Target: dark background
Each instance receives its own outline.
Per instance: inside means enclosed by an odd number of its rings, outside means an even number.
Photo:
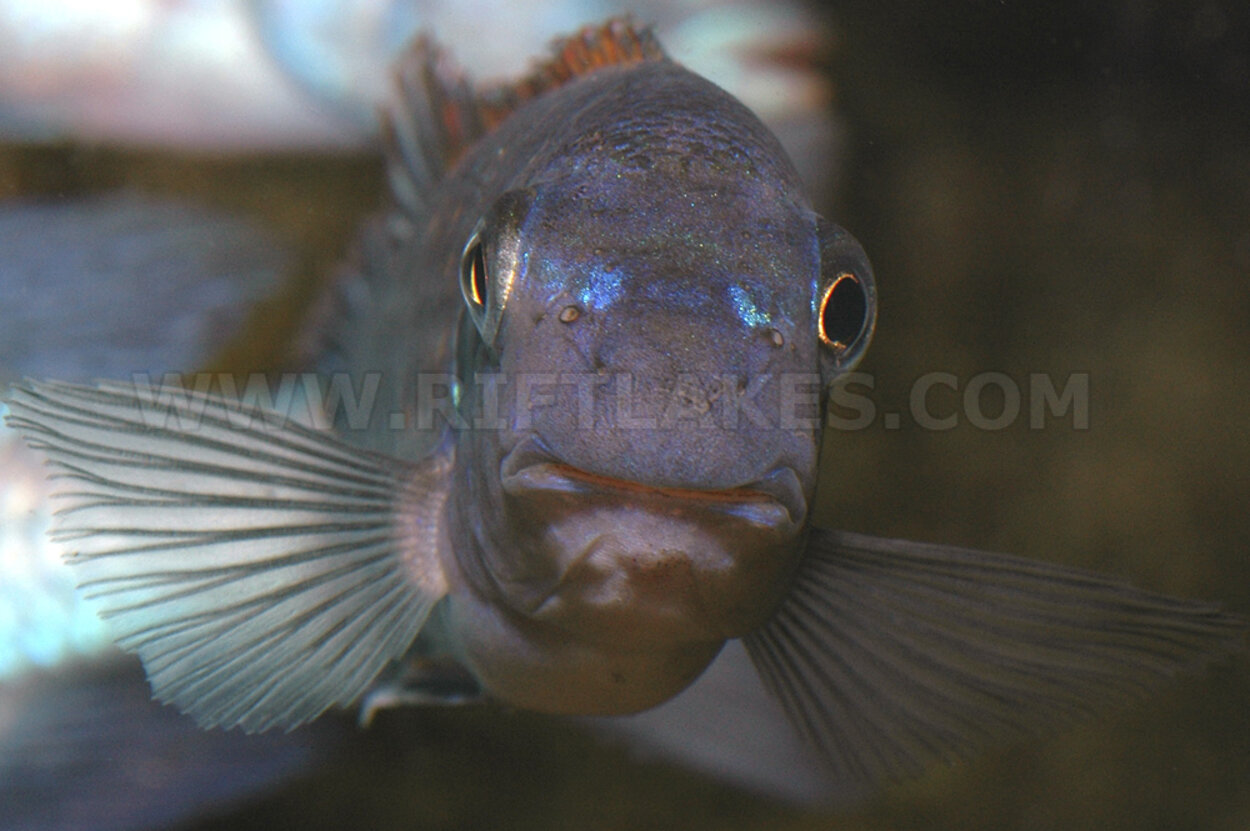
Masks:
[[[817,515],[825,523],[857,531],[990,548],[1120,574],[1155,590],[1214,599],[1250,616],[1250,429],[1250,6],[1241,2],[852,2],[829,9],[837,37],[819,58],[834,78],[848,141],[833,218],[857,235],[874,261],[880,297],[879,329],[861,369],[872,375],[878,418],[864,430],[829,432]],[[332,764],[224,816],[193,827],[581,828],[1112,829],[1242,829],[1250,827],[1250,663],[1243,656],[1106,720],[1042,741],[1013,745],[886,792],[853,812],[800,812],[657,763],[641,763],[552,719],[478,711],[388,714]],[[355,226],[381,199],[381,168],[372,157],[213,159],[68,146],[2,148],[0,193],[68,195],[124,185],[191,196],[264,221],[300,251],[297,280],[280,300],[257,310],[250,340],[219,360],[226,369],[281,368],[311,282],[326,274],[349,246]],[[963,385],[979,372],[1003,372],[1027,391],[1030,374],[1089,373],[1089,429],[1058,417],[1033,430],[1025,417],[1003,430],[981,430],[964,417],[953,431],[923,430],[908,414],[908,395],[917,378],[934,371],[955,374],[961,390],[934,390],[929,407],[936,415],[959,414]],[[900,413],[898,429],[886,429],[886,412]],[[997,413],[994,394],[985,394],[985,413]]]

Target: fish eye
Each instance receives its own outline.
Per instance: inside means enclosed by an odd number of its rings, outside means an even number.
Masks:
[[[462,251],[459,266],[459,282],[467,313],[485,346],[493,350],[511,296],[524,269],[526,254],[522,225],[534,195],[528,190],[508,191],[479,219]]]
[[[828,382],[847,372],[860,361],[870,342],[876,317],[876,294],[872,269],[865,253],[857,241],[842,228],[818,217],[817,230],[820,247],[820,281],[813,286],[812,309],[820,345],[820,361],[822,377]]]
[[[471,309],[480,312],[485,308],[488,294],[488,284],[487,269],[481,239],[475,235],[466,246],[461,263],[461,286],[464,297]]]
[[[822,343],[839,352],[845,350],[859,338],[869,324],[869,299],[863,283],[851,272],[842,272],[826,287],[821,297],[818,314],[818,333]]]

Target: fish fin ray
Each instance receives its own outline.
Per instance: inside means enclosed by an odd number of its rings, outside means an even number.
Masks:
[[[556,39],[551,46],[551,57],[536,63],[528,75],[518,81],[487,90],[479,97],[483,123],[492,128],[503,121],[521,104],[578,77],[605,67],[667,59],[666,54],[650,28],[637,26],[629,17],[617,17],[598,25],[587,26],[572,35]]]
[[[395,66],[395,101],[381,112],[383,142],[388,158],[388,175],[395,198],[411,221],[426,215],[426,201],[444,175],[481,137],[492,131],[525,102],[602,67],[665,59],[665,53],[650,29],[637,27],[630,19],[621,17],[596,26],[587,26],[575,34],[553,41],[550,57],[537,63],[525,77],[515,82],[477,90],[447,52],[427,37],[417,37]],[[420,222],[413,222],[406,227],[420,227]]]
[[[110,622],[120,646],[141,657],[157,696],[210,726],[240,726],[249,732],[303,724],[331,706],[345,706],[359,697],[382,669],[408,648],[446,588],[438,560],[439,526],[449,460],[434,456],[413,467],[346,446],[330,436],[208,394],[108,382],[93,386],[27,381],[10,392],[8,421],[32,447],[45,453],[62,485],[54,494],[53,536],[67,545],[76,580]]]
[[[425,36],[415,39],[395,65],[395,92],[392,103],[380,113],[383,142],[388,162],[387,169],[393,195],[410,220],[412,227],[418,227],[428,208],[426,202],[446,173],[466,150],[487,132],[482,120],[478,99],[469,80],[445,50]]]
[[[996,741],[1060,727],[1113,707],[1123,699],[1139,698],[1168,677],[1244,647],[1247,623],[1211,604],[1154,594],[1103,576],[1051,564],[949,546],[922,544],[814,529],[792,591],[767,625],[744,639],[760,677],[798,730],[818,750],[839,780],[865,784],[917,775],[929,762],[961,759]]]

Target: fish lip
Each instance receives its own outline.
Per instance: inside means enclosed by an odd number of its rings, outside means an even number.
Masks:
[[[729,488],[703,488],[654,484],[600,474],[566,463],[548,451],[535,436],[521,441],[503,457],[500,467],[500,478],[504,492],[513,495],[545,491],[552,492],[608,494],[633,494],[643,499],[672,500],[677,504],[702,507],[708,510],[738,517],[759,525],[792,530],[801,527],[807,515],[808,501],[800,479],[792,468],[783,464],[776,465],[759,478]]]

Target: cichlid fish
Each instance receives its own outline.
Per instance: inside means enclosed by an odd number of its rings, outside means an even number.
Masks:
[[[97,598],[122,647],[140,656],[156,694],[209,727],[292,728],[335,706],[487,699],[554,714],[630,714],[660,705],[696,681],[729,642],[741,640],[767,689],[841,782],[867,783],[916,772],[929,761],[967,755],[1001,735],[1063,724],[1238,647],[1247,625],[1211,604],[1155,595],[1094,574],[983,552],[840,533],[810,523],[826,391],[861,358],[874,328],[877,295],[867,255],[848,233],[814,212],[779,144],[745,106],[667,58],[650,34],[617,20],[565,40],[531,76],[511,87],[476,92],[437,49],[420,41],[399,65],[399,101],[384,120],[396,207],[366,233],[360,272],[339,287],[333,350],[322,365],[363,391],[360,408],[335,410],[332,433],[209,391],[113,382],[90,386],[28,381],[12,390],[9,423],[46,455],[62,481],[54,533],[67,547],[80,585]]]

